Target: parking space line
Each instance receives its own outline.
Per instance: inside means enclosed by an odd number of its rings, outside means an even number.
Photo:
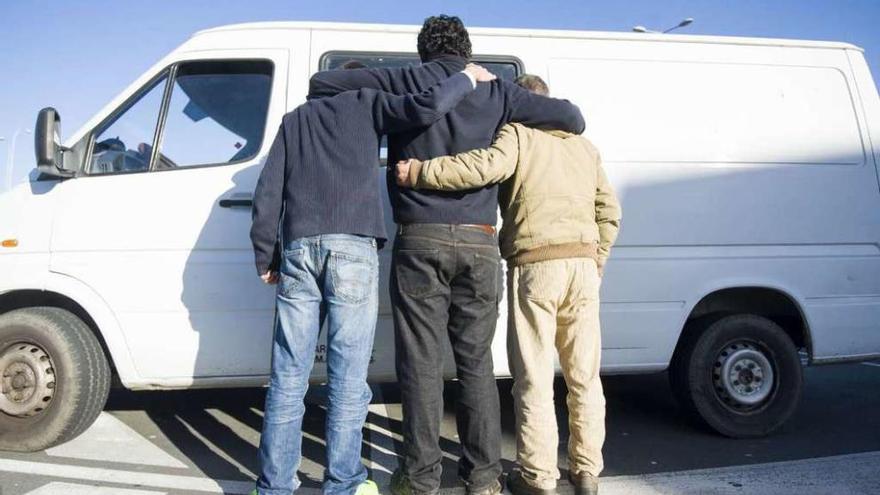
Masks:
[[[24,495],[166,495],[166,492],[161,492],[130,489],[122,489],[114,487],[103,487],[92,485],[88,485],[58,482],[53,482],[28,492]]]
[[[102,412],[92,426],[81,435],[69,442],[46,450],[46,454],[53,457],[61,457],[137,465],[145,465],[183,469],[187,469],[187,465],[164,451],[117,418],[106,412]],[[121,444],[126,447],[120,449]]]
[[[185,490],[210,493],[237,494],[248,494],[254,488],[254,483],[250,482],[227,480],[218,480],[202,477],[148,473],[133,471],[97,468],[5,459],[0,459],[0,471],[4,471],[30,475],[105,483],[111,483],[129,486],[177,490]]]
[[[256,478],[256,474],[224,450],[218,446],[187,421],[178,416],[179,421],[184,425],[188,432],[212,452],[236,468],[243,473],[253,478]]]
[[[821,486],[824,493],[876,493],[874,478],[880,458],[880,451],[790,461],[630,476],[602,477],[603,492],[607,495],[638,493],[648,495],[671,493],[708,493],[724,494],[737,492],[788,494],[803,493],[805,489]],[[247,481],[217,480],[204,477],[160,474],[5,459],[0,459],[0,471],[37,476],[86,481],[89,489],[102,483],[134,487],[140,490],[114,489],[113,493],[138,495],[155,494],[144,489],[149,489],[234,494],[248,494],[255,484]],[[33,493],[48,495],[52,493],[77,493],[70,491],[47,490]],[[443,493],[462,492],[459,488],[443,489]],[[303,490],[309,493],[318,493],[318,490]],[[831,479],[827,473],[836,473]],[[93,490],[85,493],[102,493]],[[55,483],[56,487],[65,483]]]

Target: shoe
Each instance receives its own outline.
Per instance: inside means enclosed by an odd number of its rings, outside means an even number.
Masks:
[[[543,489],[530,485],[523,476],[521,471],[517,470],[513,470],[507,477],[507,487],[513,495],[556,495],[557,491],[556,488],[548,489]]]
[[[572,472],[569,472],[568,478],[574,488],[575,495],[598,495],[598,478],[588,473],[584,472],[576,474]]]
[[[355,495],[379,495],[378,487],[374,481],[368,479],[361,483],[356,490]]]
[[[257,489],[255,489],[248,495],[259,495]]]
[[[473,487],[469,484],[466,483],[466,495],[496,495],[501,494],[502,490],[502,485],[498,480],[494,480],[490,485],[478,488]]]
[[[391,476],[390,489],[392,495],[436,495],[440,492],[438,490],[427,492],[414,490],[411,485],[409,478],[404,474],[402,470],[398,468]]]

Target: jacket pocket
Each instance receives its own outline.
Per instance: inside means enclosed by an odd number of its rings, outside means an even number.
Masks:
[[[401,293],[414,297],[423,297],[439,293],[440,284],[438,277],[440,258],[440,249],[400,249],[394,252],[394,276]]]

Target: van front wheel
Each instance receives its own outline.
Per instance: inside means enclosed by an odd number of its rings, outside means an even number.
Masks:
[[[34,452],[65,442],[79,435],[94,422],[106,402],[110,383],[110,369],[101,347],[91,330],[76,316],[63,309],[48,307],[37,307],[11,311],[0,316],[0,450]]]
[[[787,421],[796,409],[802,393],[802,368],[796,347],[784,330],[771,320],[755,315],[739,314],[720,318],[698,328],[689,328],[684,340],[676,351],[670,370],[670,379],[673,389],[683,408],[689,413],[723,435],[736,438],[759,437],[771,433]]]

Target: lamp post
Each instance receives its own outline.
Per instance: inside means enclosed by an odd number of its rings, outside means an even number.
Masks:
[[[22,131],[26,134],[31,134],[31,129],[18,129],[13,135],[8,146],[6,174],[4,185],[5,185],[5,190],[11,190],[15,156],[15,150],[18,137],[21,135]]]
[[[633,27],[632,31],[640,33],[648,33],[663,34],[668,33],[676,29],[688,26],[694,22],[694,19],[689,17],[684,19],[678,24],[665,30],[661,31],[657,31],[646,28],[645,26],[639,25]]]

